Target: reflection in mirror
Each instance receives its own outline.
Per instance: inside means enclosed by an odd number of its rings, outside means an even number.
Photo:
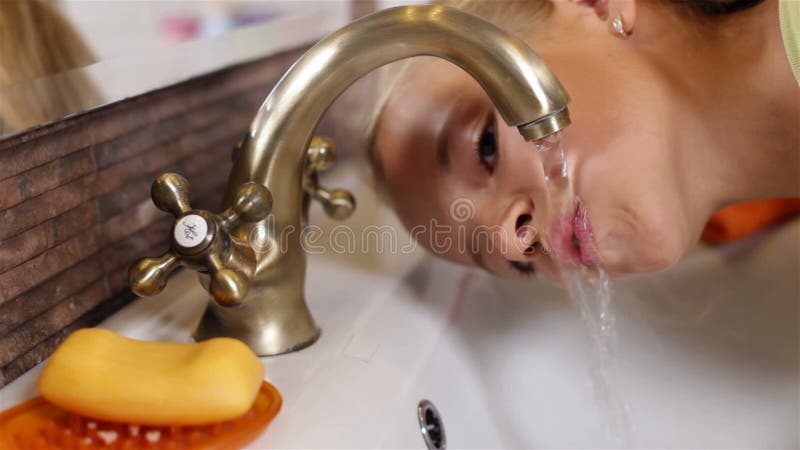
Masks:
[[[227,0],[137,1],[25,0],[0,0],[0,138],[71,115],[180,82],[190,78],[308,44],[340,27],[350,19],[353,0],[281,0],[259,1]]]
[[[290,15],[317,10],[332,3],[347,4],[341,1],[255,0],[190,0],[174,1],[166,0],[148,1],[128,0],[106,1],[60,0],[57,5],[64,15],[75,27],[101,60],[138,53],[156,51],[168,45],[226,34],[237,28],[259,24]]]
[[[91,64],[97,59],[69,21],[51,2],[40,0],[22,1],[0,1],[0,90],[3,94],[0,100],[0,133],[23,128],[31,124],[41,123],[53,117],[59,117],[84,109],[98,102],[98,95],[91,82],[83,76],[46,78],[48,76]],[[35,89],[13,89],[18,86],[38,79]]]

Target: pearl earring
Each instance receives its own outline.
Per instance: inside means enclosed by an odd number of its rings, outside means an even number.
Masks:
[[[633,34],[632,30],[630,31],[626,30],[624,26],[622,17],[619,13],[612,19],[611,24],[612,28],[614,31],[620,38],[625,39],[629,38]]]

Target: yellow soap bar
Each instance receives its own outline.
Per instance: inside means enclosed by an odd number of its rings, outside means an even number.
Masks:
[[[197,343],[185,344],[141,341],[127,338],[107,330],[95,328],[76,330],[58,347],[40,375],[38,386],[42,396],[52,403],[68,411],[97,419],[146,425],[202,425],[233,419],[247,412],[255,400],[264,375],[263,366],[255,354],[242,342],[228,338],[217,338]]]

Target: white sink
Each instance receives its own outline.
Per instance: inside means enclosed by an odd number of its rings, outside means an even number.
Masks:
[[[296,353],[263,359],[268,378],[285,397],[282,412],[251,448],[424,448],[416,417],[416,406],[423,397],[432,401],[442,414],[449,448],[500,448],[607,447],[614,444],[607,432],[608,416],[596,405],[588,373],[590,356],[586,329],[561,290],[538,281],[508,282],[416,253],[402,258],[402,263],[363,268],[355,257],[310,255],[306,292],[310,307],[323,332],[316,345]],[[798,327],[800,296],[800,220],[773,232],[724,251],[701,249],[671,271],[616,284],[619,361],[615,372],[618,396],[629,406],[631,447],[687,448],[784,448],[800,446],[800,385]],[[158,297],[138,300],[101,324],[131,337],[153,340],[187,341],[207,298],[189,271],[174,277],[166,291]],[[34,395],[40,365],[0,391],[3,409]]]

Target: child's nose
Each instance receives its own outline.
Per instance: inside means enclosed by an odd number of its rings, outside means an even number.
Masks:
[[[508,209],[502,219],[501,226],[503,230],[503,241],[500,246],[501,251],[506,259],[514,261],[526,261],[531,259],[537,254],[541,247],[540,242],[541,235],[539,230],[533,221],[535,206],[533,200],[526,198],[522,198],[515,201]]]

